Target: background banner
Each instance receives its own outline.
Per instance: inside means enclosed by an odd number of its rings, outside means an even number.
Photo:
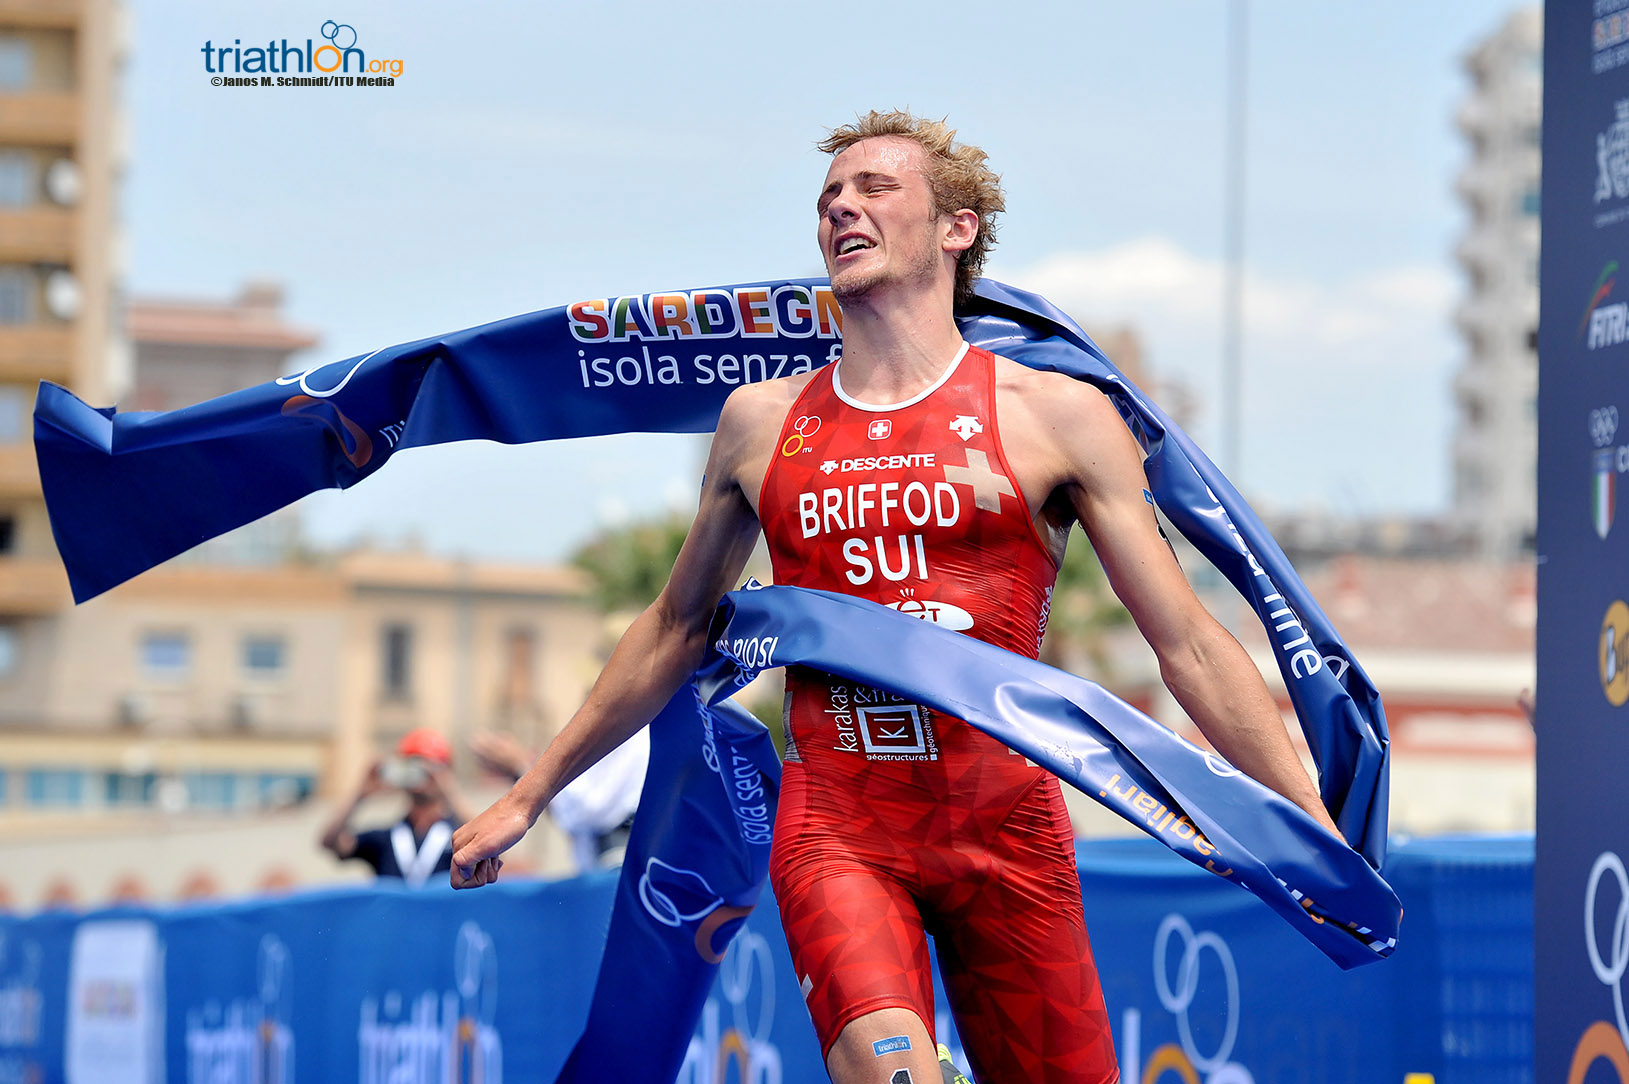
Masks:
[[[387,1084],[515,1084],[554,1078],[583,1027],[614,899],[615,873],[564,881],[502,883],[473,893],[360,887],[224,905],[0,918],[0,1081],[64,1084],[68,1066],[91,1055],[86,1032],[69,1027],[71,1011],[107,1022],[146,1017],[162,1040],[162,1060],[127,1063],[120,1084]],[[1264,921],[1254,900],[1148,840],[1082,842],[1078,848],[1084,904],[1126,1079],[1233,1084],[1373,1084],[1431,1071],[1439,1084],[1478,1084],[1525,1079],[1531,1043],[1531,840],[1429,840],[1395,847],[1387,870],[1421,935],[1405,940],[1387,967],[1342,972],[1286,925]],[[773,905],[767,893],[732,941],[705,996],[700,1021],[683,1046],[679,1084],[823,1084],[826,1078]],[[135,973],[92,978],[75,949],[110,936],[155,950],[151,991]],[[616,1022],[623,1045],[636,1055],[655,1019],[625,1012]],[[939,1038],[960,1050],[940,993]]]
[[[1629,760],[1629,525],[1616,522],[1617,491],[1629,469],[1629,42],[1629,0],[1555,0],[1545,5],[1538,412],[1537,837],[1537,1039],[1535,1080],[1629,1083],[1629,1028],[1623,995],[1629,963],[1629,800],[1621,770]]]

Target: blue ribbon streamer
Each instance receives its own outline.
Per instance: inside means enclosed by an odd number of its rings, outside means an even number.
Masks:
[[[83,601],[191,547],[326,487],[348,487],[382,467],[400,449],[476,438],[512,443],[624,432],[707,432],[713,428],[724,399],[740,383],[824,365],[839,353],[840,317],[823,280],[806,279],[591,300],[352,357],[185,409],[155,414],[92,408],[56,385],[42,384],[34,413],[37,456],[52,526],[76,599]],[[929,680],[909,695],[962,716],[1067,777],[1080,756],[1074,779],[1125,811],[1109,765],[1154,802],[1183,812],[1250,887],[1345,967],[1383,954],[1329,924],[1369,927],[1382,945],[1396,934],[1373,874],[1385,857],[1389,740],[1378,693],[1246,502],[1177,426],[1114,367],[1071,319],[1038,296],[986,280],[957,320],[967,341],[1022,363],[1088,381],[1108,394],[1144,450],[1148,487],[1163,514],[1248,598],[1267,631],[1274,655],[1319,771],[1320,795],[1344,836],[1372,869],[1365,875],[1313,837],[1288,804],[1253,784],[1198,775],[1205,763],[1097,687],[1043,668],[998,684],[999,697],[944,707]],[[787,639],[839,667],[830,647],[812,634]],[[736,620],[771,621],[736,595]],[[648,783],[647,801],[688,816],[693,806],[658,798]],[[1278,856],[1305,847],[1305,864],[1285,866]],[[855,671],[852,676],[891,689],[888,678]],[[970,640],[932,650],[977,653]],[[612,945],[605,966],[633,958]],[[937,679],[958,671],[948,665],[918,675]],[[1049,743],[1072,752],[1049,759]]]

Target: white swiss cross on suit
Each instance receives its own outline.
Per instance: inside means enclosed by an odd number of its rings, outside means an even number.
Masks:
[[[967,467],[946,465],[943,469],[945,480],[952,483],[969,485],[973,491],[977,509],[1000,513],[1000,495],[1017,497],[1016,491],[1008,478],[991,470],[986,452],[974,449],[966,449]]]
[[[871,422],[868,428],[868,436],[872,439],[880,440],[888,438],[891,433],[891,419],[879,419]]]

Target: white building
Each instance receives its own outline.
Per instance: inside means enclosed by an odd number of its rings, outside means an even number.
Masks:
[[[1464,63],[1474,87],[1455,119],[1470,145],[1471,159],[1456,183],[1471,220],[1455,253],[1467,276],[1468,294],[1455,316],[1466,345],[1465,359],[1453,382],[1458,420],[1452,449],[1454,517],[1487,556],[1503,556],[1532,549],[1536,520],[1536,423],[1540,148],[1542,81],[1542,11],[1536,7],[1517,11],[1467,56]]]

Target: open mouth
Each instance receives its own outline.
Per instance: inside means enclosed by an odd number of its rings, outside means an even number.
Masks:
[[[876,247],[874,242],[865,237],[858,235],[852,235],[839,241],[836,247],[836,256],[841,257]]]

